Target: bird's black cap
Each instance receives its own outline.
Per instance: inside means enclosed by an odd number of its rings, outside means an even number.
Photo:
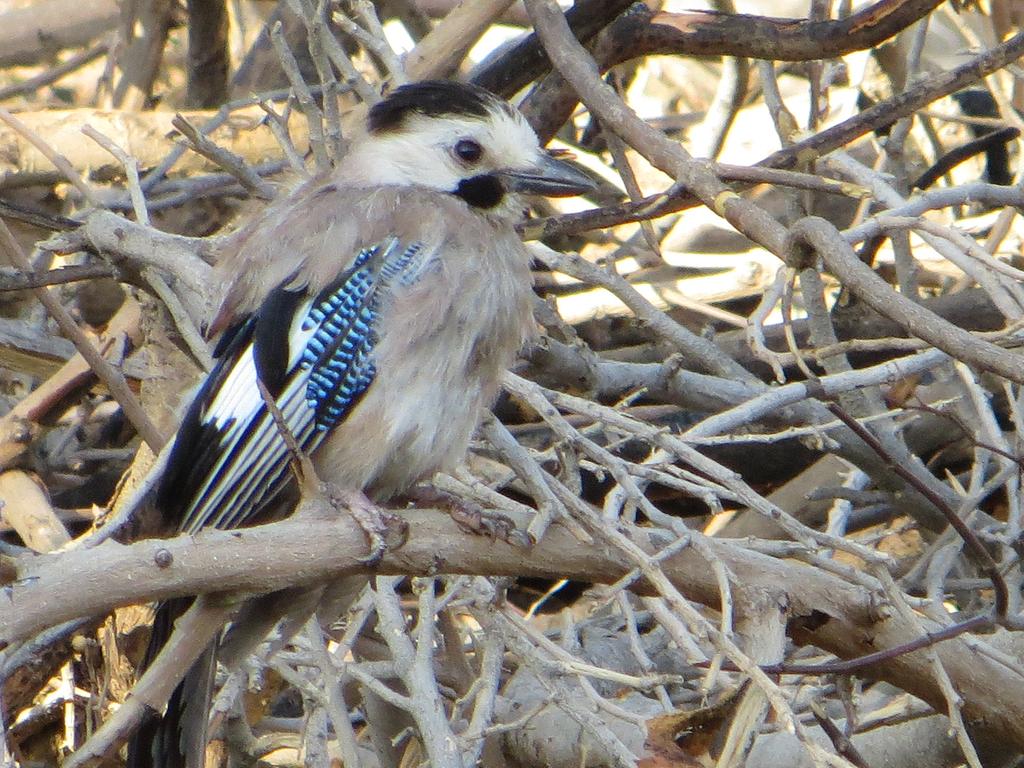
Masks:
[[[442,117],[457,116],[483,118],[496,109],[502,109],[511,113],[512,107],[506,102],[485,89],[469,84],[446,80],[433,80],[412,83],[399,87],[371,108],[368,115],[368,128],[370,133],[377,134],[399,130],[410,115],[418,114],[430,117]]]

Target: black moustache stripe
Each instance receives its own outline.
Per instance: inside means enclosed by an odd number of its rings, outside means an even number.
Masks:
[[[455,189],[454,194],[464,200],[473,207],[484,209],[491,209],[498,205],[502,200],[505,194],[505,190],[501,182],[496,176],[489,174],[484,174],[462,180]]]

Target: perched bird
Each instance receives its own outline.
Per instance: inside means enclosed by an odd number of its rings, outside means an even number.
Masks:
[[[369,110],[365,129],[332,173],[309,181],[266,208],[232,238],[217,263],[227,291],[209,330],[220,336],[215,355],[218,362],[198,390],[177,433],[155,502],[168,530],[193,533],[207,527],[234,528],[278,515],[295,494],[290,451],[259,389],[263,384],[300,449],[310,455],[319,478],[383,502],[460,461],[483,408],[497,395],[500,375],[512,363],[531,327],[529,256],[513,228],[525,211],[521,195],[569,196],[593,187],[587,176],[544,151],[523,116],[509,103],[477,87],[445,80],[403,85]],[[213,673],[209,656],[204,670],[194,669],[172,697],[163,723],[155,716],[138,733],[129,748],[129,766],[201,766],[205,725],[188,733],[178,721],[183,706]],[[189,601],[177,600],[159,605],[146,663],[151,662]]]

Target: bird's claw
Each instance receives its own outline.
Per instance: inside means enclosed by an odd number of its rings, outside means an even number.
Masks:
[[[400,516],[375,506],[375,514],[369,527],[357,519],[366,534],[370,551],[368,555],[359,559],[359,563],[373,567],[379,564],[386,553],[400,548],[405,544],[408,538],[408,521]]]
[[[454,498],[450,503],[448,511],[453,520],[464,530],[469,533],[488,536],[492,540],[500,539],[511,545],[524,548],[529,547],[531,543],[528,536],[517,528],[514,521],[509,517],[499,512],[491,511],[486,511],[480,506],[462,499]]]
[[[379,564],[387,552],[402,547],[408,538],[408,522],[400,516],[385,510],[374,503],[361,492],[348,492],[338,488],[333,488],[331,494],[332,505],[346,508],[348,512],[363,531],[367,538],[369,553],[358,560],[360,564],[373,567]]]
[[[415,486],[407,495],[410,500],[422,504],[443,506],[462,530],[472,534],[488,536],[492,540],[499,539],[513,546],[524,548],[530,547],[535,543],[528,534],[518,529],[513,519],[500,512],[486,510],[475,503],[429,484]]]

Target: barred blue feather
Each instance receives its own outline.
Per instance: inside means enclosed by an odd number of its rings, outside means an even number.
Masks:
[[[309,373],[305,396],[307,405],[314,410],[317,431],[326,431],[338,423],[351,405],[368,387],[377,372],[371,358],[374,336],[373,329],[376,316],[376,302],[365,302],[373,284],[373,275],[365,265],[374,251],[364,249],[356,260],[353,273],[338,289],[321,296],[313,305],[302,325],[303,332],[313,332],[302,351],[300,366]]]
[[[376,284],[390,285],[395,280],[405,285],[419,272],[408,270],[422,250],[421,244],[413,244],[397,253],[397,241],[393,241],[383,259],[378,275],[374,275],[371,259],[380,249],[367,249],[360,253],[353,266],[353,274],[336,290],[321,294],[311,308],[301,327],[304,332],[313,331],[302,353],[300,365],[310,373],[306,393],[306,402],[316,413],[316,429],[326,432],[336,425],[372,381],[376,373],[372,355],[380,292],[367,299]]]
[[[232,528],[255,520],[290,481],[289,456],[285,443],[257,388],[257,379],[267,387],[300,449],[311,453],[358,402],[377,376],[373,354],[382,302],[392,287],[409,285],[421,275],[427,254],[419,243],[406,244],[392,238],[358,253],[348,271],[317,295],[281,286],[269,296],[261,309],[238,326],[220,351],[219,361],[194,400],[180,430],[159,490],[158,505],[188,533],[205,527]]]

